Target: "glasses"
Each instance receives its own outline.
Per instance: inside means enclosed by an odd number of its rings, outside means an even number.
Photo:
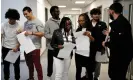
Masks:
[[[84,22],[86,20],[78,20],[78,22]]]

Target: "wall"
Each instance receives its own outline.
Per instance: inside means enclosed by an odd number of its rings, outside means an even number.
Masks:
[[[20,24],[23,24],[26,20],[23,15],[22,11],[23,7],[27,5],[26,2],[27,4],[26,0],[11,0],[13,1],[9,0],[1,0],[1,23],[8,21],[5,19],[5,15],[6,11],[10,8],[13,8],[18,10],[20,14],[20,22],[19,20]]]
[[[102,13],[104,13],[104,9],[110,6],[113,2],[113,0],[96,0],[96,1],[92,3],[83,9],[83,12],[89,12],[91,9],[96,8],[100,6],[102,6]],[[104,14],[102,14],[102,19],[103,21]]]
[[[51,5],[47,0],[43,0],[45,1],[45,6],[48,10],[48,20],[51,16],[50,11]]]

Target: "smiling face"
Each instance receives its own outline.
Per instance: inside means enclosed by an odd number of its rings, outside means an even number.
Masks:
[[[29,20],[30,20],[32,16],[32,12],[30,12],[26,10],[24,11],[23,12],[24,16]]]

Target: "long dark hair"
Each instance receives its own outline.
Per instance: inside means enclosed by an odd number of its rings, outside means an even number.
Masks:
[[[59,27],[61,30],[64,29],[64,33],[67,41],[68,41],[67,33],[66,22],[68,20],[69,20],[71,25],[70,29],[72,38],[75,36],[73,34],[72,23],[69,17],[63,17],[62,19]]]
[[[89,17],[87,13],[83,13],[79,15],[80,16],[78,17],[83,16],[85,20],[85,26],[86,30],[91,31],[92,27],[92,24]],[[81,30],[82,30],[82,26],[80,24],[78,29]]]

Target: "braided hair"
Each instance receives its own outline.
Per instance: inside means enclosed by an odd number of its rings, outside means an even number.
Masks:
[[[63,17],[60,24],[59,28],[62,30],[63,28],[65,36],[65,37],[68,43],[67,30],[67,29],[66,25],[67,27],[66,22],[69,21],[70,21],[70,26],[71,24],[70,29],[71,33],[70,34],[72,37],[72,42],[75,43],[73,32],[72,25],[72,23],[69,17]]]

